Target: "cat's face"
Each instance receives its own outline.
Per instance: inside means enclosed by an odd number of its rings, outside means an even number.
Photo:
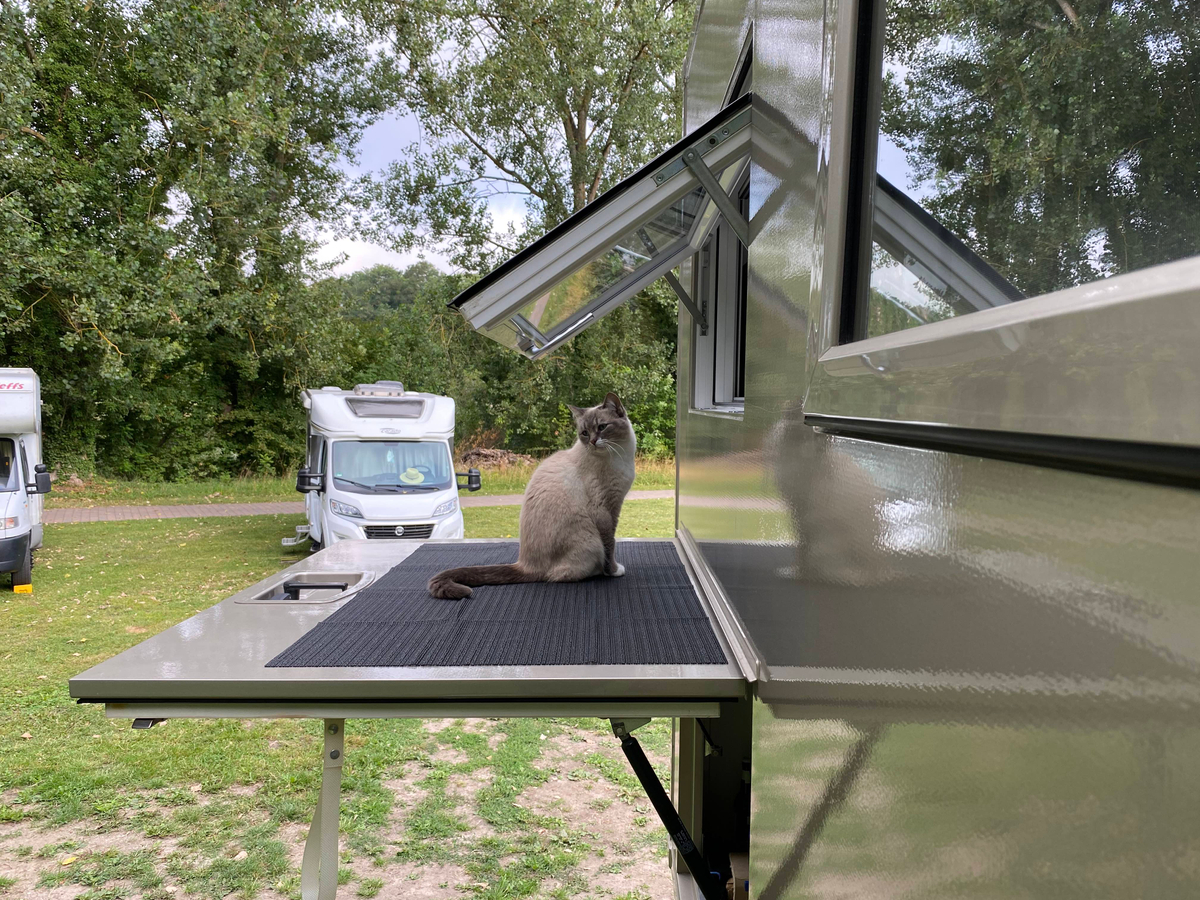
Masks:
[[[629,444],[634,438],[631,424],[619,397],[610,391],[602,404],[587,409],[570,406],[575,423],[579,441],[590,450],[610,451],[613,447],[622,448]]]

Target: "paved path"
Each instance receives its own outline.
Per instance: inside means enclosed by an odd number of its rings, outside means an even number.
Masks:
[[[48,524],[79,523],[175,518],[224,517],[304,513],[304,501],[285,502],[120,506],[103,506],[69,509],[52,509],[43,511],[43,521]],[[460,504],[465,507],[519,506],[524,497],[520,494],[481,496],[460,495]],[[674,490],[640,490],[630,492],[626,499],[633,500],[674,498]]]

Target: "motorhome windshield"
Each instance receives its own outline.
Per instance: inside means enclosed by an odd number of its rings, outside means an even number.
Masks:
[[[16,462],[15,445],[12,439],[0,438],[0,492],[12,492],[17,490],[19,486],[19,479],[18,466]]]
[[[367,493],[413,493],[449,489],[455,481],[447,443],[435,441],[363,441],[338,441],[333,444],[332,473],[337,487],[348,492]]]

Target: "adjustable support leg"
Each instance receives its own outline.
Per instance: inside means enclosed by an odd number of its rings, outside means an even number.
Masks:
[[[631,719],[610,719],[614,735],[620,739],[622,748],[631,766],[688,869],[696,882],[705,900],[727,900],[726,888],[710,873],[700,853],[640,745],[630,732],[646,723],[649,719]]]
[[[323,771],[318,803],[306,841],[301,866],[301,888],[302,900],[333,900],[337,891],[339,854],[338,849],[340,791],[344,758],[344,719],[326,719],[324,725]]]

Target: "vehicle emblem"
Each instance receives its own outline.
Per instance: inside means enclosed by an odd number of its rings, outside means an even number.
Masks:
[[[403,431],[401,429],[393,428],[382,428],[381,431],[386,434],[399,434]]]
[[[396,536],[403,536],[405,530],[403,526],[395,526],[394,532]]]

